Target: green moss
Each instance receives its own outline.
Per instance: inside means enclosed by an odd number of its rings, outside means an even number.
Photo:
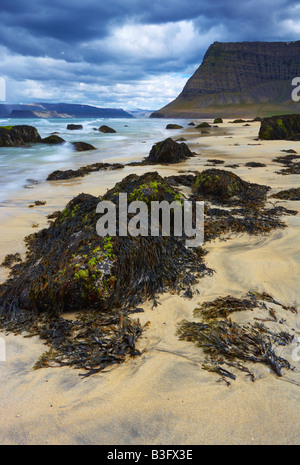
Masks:
[[[89,277],[89,271],[87,270],[81,270],[83,269],[79,270],[74,274],[74,279],[82,279],[80,280],[88,279]]]

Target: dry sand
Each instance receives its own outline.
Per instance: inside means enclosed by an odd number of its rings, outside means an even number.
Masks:
[[[147,350],[139,357],[129,359],[127,363],[83,380],[79,376],[79,371],[68,368],[55,368],[33,371],[32,366],[46,348],[38,338],[4,335],[7,351],[7,362],[0,362],[0,444],[148,444],[152,445],[231,444],[299,444],[300,416],[299,400],[300,370],[299,361],[293,361],[292,354],[300,354],[295,344],[285,348],[283,355],[296,367],[295,371],[284,372],[284,378],[278,378],[266,366],[256,365],[252,367],[257,378],[254,383],[241,372],[228,388],[223,382],[217,383],[218,375],[206,372],[201,368],[203,353],[191,343],[179,341],[175,333],[177,323],[183,319],[193,320],[193,309],[201,302],[230,294],[239,297],[250,290],[269,293],[285,305],[300,305],[299,277],[300,273],[300,216],[285,218],[289,227],[284,230],[275,231],[266,237],[252,237],[239,235],[227,241],[217,241],[204,245],[209,252],[206,258],[206,264],[217,272],[212,276],[202,279],[197,286],[199,293],[191,300],[167,294],[161,296],[159,306],[153,309],[150,302],[143,306],[145,312],[139,315],[141,322],[150,324],[138,343],[138,348]],[[260,123],[252,123],[250,128],[225,122],[224,126],[230,133],[197,138],[192,137],[193,130],[189,129],[184,135],[198,156],[178,165],[154,168],[164,176],[183,170],[203,170],[209,157],[225,160],[225,164],[240,164],[234,172],[246,180],[271,186],[272,192],[300,186],[300,176],[284,176],[274,173],[280,166],[270,161],[284,149],[299,149],[299,142],[276,141],[270,142],[255,141]],[[46,183],[24,191],[0,210],[0,263],[7,253],[24,252],[23,237],[33,232],[32,223],[39,224],[39,228],[47,226],[46,215],[65,206],[68,201],[80,192],[100,195],[132,171],[138,174],[148,171],[149,167],[128,167],[118,172],[95,173],[79,180]],[[299,316],[285,313],[286,323],[279,328],[300,336]],[[248,168],[244,166],[247,161],[257,161],[267,164],[266,168]],[[47,200],[47,205],[30,209],[28,205],[36,200]],[[279,202],[288,208],[300,210],[300,202]],[[244,312],[235,317],[239,323],[254,316]],[[0,267],[0,279],[5,280],[6,271]]]

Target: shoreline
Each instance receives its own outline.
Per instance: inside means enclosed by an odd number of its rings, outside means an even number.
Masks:
[[[254,384],[242,375],[229,387],[217,382],[216,376],[201,369],[202,353],[191,343],[179,341],[175,333],[177,323],[184,318],[192,320],[192,312],[198,303],[229,294],[239,296],[250,290],[269,293],[285,305],[300,304],[300,294],[297,277],[300,273],[300,249],[298,237],[300,219],[299,215],[283,218],[289,228],[274,231],[269,235],[262,237],[239,235],[225,242],[216,240],[203,246],[209,252],[204,262],[217,272],[212,276],[201,279],[197,285],[199,293],[190,300],[165,293],[159,297],[160,305],[153,310],[149,302],[143,305],[144,312],[139,315],[142,324],[152,322],[138,342],[139,350],[148,350],[140,357],[130,359],[126,363],[84,380],[79,380],[78,371],[67,368],[49,368],[32,372],[32,366],[46,348],[36,337],[28,339],[18,336],[4,336],[7,342],[7,363],[0,363],[0,419],[0,444],[253,444],[297,444],[299,440],[299,387],[291,382],[299,373],[287,374],[288,381],[276,378],[266,366],[254,366],[257,380]],[[130,173],[142,174],[148,171],[156,171],[164,177],[183,171],[208,169],[207,159],[224,160],[224,164],[213,167],[232,171],[246,181],[268,185],[272,189],[269,194],[288,188],[299,187],[300,179],[297,175],[276,175],[279,165],[270,161],[286,149],[297,149],[299,142],[281,141],[255,141],[260,123],[253,123],[248,127],[238,124],[230,125],[226,120],[222,129],[226,134],[201,137],[189,137],[193,130],[182,129],[180,133],[192,151],[198,152],[197,156],[175,165],[129,166],[119,171],[100,172],[72,180],[43,183],[23,192],[5,206],[0,230],[0,262],[8,253],[25,252],[23,238],[34,231],[32,223],[39,224],[39,228],[48,226],[46,215],[62,209],[71,198],[82,192],[100,196]],[[300,211],[300,201],[278,201],[278,205]],[[288,326],[300,333],[299,317],[289,315]],[[244,165],[249,161],[257,161],[267,164],[266,168],[249,168]],[[27,208],[34,200],[46,200],[46,206]],[[4,280],[7,274],[5,269],[0,268],[0,281]],[[240,164],[239,169],[228,168],[226,164]],[[117,162],[118,158],[112,158],[109,162]]]

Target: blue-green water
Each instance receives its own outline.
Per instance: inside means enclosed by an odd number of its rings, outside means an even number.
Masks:
[[[165,120],[147,119],[25,119],[0,119],[0,125],[19,125],[23,124],[35,126],[38,130],[42,138],[49,136],[52,132],[56,132],[68,143],[61,145],[34,144],[30,146],[14,148],[0,147],[0,203],[13,199],[17,192],[28,184],[28,180],[34,180],[40,183],[46,182],[47,176],[52,172],[58,169],[72,169],[93,163],[105,161],[114,157],[140,159],[148,155],[153,144],[170,136],[174,137],[179,131],[166,130],[166,125],[171,122],[187,127],[187,120]],[[91,144],[98,149],[97,151],[75,152],[72,145],[68,142],[83,141]],[[118,132],[111,134],[106,134],[93,130],[105,124],[113,128]],[[82,130],[66,130],[68,123],[84,125]]]

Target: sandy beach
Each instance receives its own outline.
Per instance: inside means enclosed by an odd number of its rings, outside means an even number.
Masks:
[[[143,354],[86,379],[80,379],[78,370],[67,368],[32,369],[36,361],[47,348],[37,337],[27,338],[0,333],[6,342],[7,360],[0,363],[0,444],[134,444],[165,445],[220,444],[298,444],[300,439],[300,409],[299,404],[300,368],[297,346],[293,344],[283,348],[285,358],[296,368],[285,372],[280,379],[265,365],[255,364],[251,367],[257,379],[254,383],[243,372],[228,386],[218,381],[219,375],[202,370],[203,352],[190,342],[181,341],[176,334],[177,325],[182,319],[193,320],[193,310],[199,303],[228,295],[240,297],[250,291],[267,292],[285,306],[295,305],[300,312],[299,276],[300,272],[300,215],[283,217],[288,228],[276,230],[265,236],[251,236],[239,234],[225,241],[219,240],[203,244],[208,253],[205,258],[206,265],[216,271],[213,275],[200,279],[192,300],[166,293],[160,296],[158,306],[154,309],[151,302],[142,305],[144,312],[138,315],[142,325],[151,322],[138,341],[138,348]],[[246,127],[242,124],[232,124],[226,119],[221,129],[203,137],[195,137],[195,129],[185,129],[181,133],[196,156],[179,164],[164,166],[126,166],[123,170],[94,173],[84,177],[66,181],[46,182],[21,191],[1,208],[0,239],[0,264],[8,253],[25,252],[23,237],[48,225],[47,215],[57,210],[62,210],[68,201],[81,192],[100,196],[130,173],[140,174],[155,170],[163,177],[183,171],[200,171],[208,168],[208,159],[224,160],[225,164],[215,167],[230,170],[246,181],[271,186],[269,194],[300,186],[299,175],[284,176],[276,173],[281,166],[271,160],[282,154],[281,150],[293,149],[299,152],[299,141],[257,141],[260,122],[255,122]],[[296,341],[300,334],[299,315],[289,313],[278,307],[278,314],[285,319],[284,327],[274,322],[274,329],[293,332]],[[234,321],[241,323],[263,315],[242,312],[232,317]],[[300,212],[300,201],[278,201],[272,198],[272,202]],[[250,168],[244,165],[250,161],[264,163],[266,167]],[[6,269],[0,267],[0,282],[4,281],[8,275]],[[45,205],[28,208],[35,200],[47,201]],[[240,165],[234,169],[225,165]]]

